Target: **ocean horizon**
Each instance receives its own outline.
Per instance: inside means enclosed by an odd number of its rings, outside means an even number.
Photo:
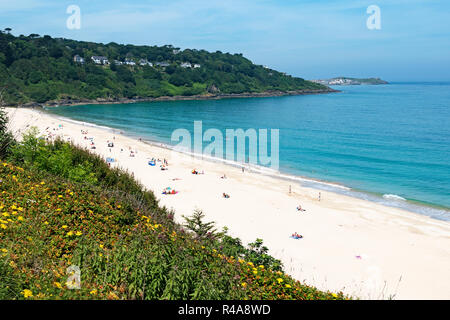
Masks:
[[[173,131],[180,128],[186,129],[193,133],[194,121],[202,121],[204,131],[214,127],[224,133],[226,129],[280,129],[280,166],[278,172],[262,166],[253,166],[252,170],[264,174],[277,176],[302,185],[343,194],[426,215],[436,219],[450,221],[450,125],[450,82],[426,82],[418,83],[396,82],[384,85],[337,86],[332,88],[342,91],[338,93],[314,95],[191,101],[174,101],[121,104],[108,104],[52,107],[46,110],[55,115],[120,131],[131,136],[170,147],[174,146],[170,139]]]

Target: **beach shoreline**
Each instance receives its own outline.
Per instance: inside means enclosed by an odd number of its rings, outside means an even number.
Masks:
[[[395,194],[389,194],[352,188],[338,181],[321,179],[286,171],[281,168],[274,170],[265,166],[240,163],[236,161],[201,154],[197,154],[191,151],[176,151],[195,157],[200,158],[205,161],[227,165],[238,168],[244,167],[246,171],[272,177],[277,179],[294,183],[299,183],[307,187],[315,189],[319,192],[323,190],[345,195],[356,198],[374,202],[385,206],[402,209],[412,213],[428,216],[433,219],[444,221],[450,221],[450,208],[438,204],[428,203],[412,199],[406,199]],[[112,132],[119,130],[115,128],[68,118],[50,112],[53,107],[46,107],[42,109],[48,111],[50,116],[62,119],[61,120],[108,130]],[[166,143],[156,140],[143,139],[131,132],[124,131],[123,135],[133,139],[138,139],[142,142],[156,147],[168,149],[170,151],[175,151],[174,147]]]
[[[208,220],[216,221],[219,227],[227,226],[233,236],[238,236],[246,243],[262,238],[270,253],[284,263],[286,272],[297,279],[326,290],[342,290],[348,294],[370,299],[395,297],[402,299],[450,299],[450,285],[444,281],[450,267],[450,227],[449,223],[399,209],[348,196],[301,186],[279,178],[249,171],[242,173],[240,169],[229,164],[201,159],[121,134],[111,132],[105,128],[85,125],[32,109],[7,108],[11,123],[11,128],[17,137],[30,127],[35,125],[44,134],[47,127],[54,128],[53,133],[82,147],[88,147],[87,141],[82,139],[81,130],[88,130],[98,148],[94,151],[104,157],[114,157],[118,161],[112,164],[134,173],[136,179],[149,189],[154,191],[161,204],[175,210],[177,222],[182,222],[181,215],[191,215],[194,209],[198,208],[204,211]],[[169,171],[162,171],[157,167],[150,168],[147,163],[151,157],[169,159]],[[179,195],[168,197],[161,195],[159,191],[170,185],[180,191]],[[288,238],[295,231],[305,236],[300,241]],[[118,151],[127,147],[136,152],[134,157],[129,157],[127,153]],[[195,176],[190,173],[193,168],[205,171],[205,175]],[[295,208],[300,203],[307,213],[298,213]],[[106,144],[113,139],[116,146],[110,151]],[[231,199],[222,199],[222,191],[231,194]],[[430,266],[422,256],[430,256]],[[228,179],[219,179],[225,173]],[[292,193],[287,191],[292,184]],[[317,200],[321,191],[321,201]]]

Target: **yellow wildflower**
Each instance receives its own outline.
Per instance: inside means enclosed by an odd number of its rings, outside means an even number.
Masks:
[[[69,226],[66,225],[63,225],[62,228],[65,229]]]
[[[332,295],[334,298],[338,298],[338,295],[334,293],[332,293]]]
[[[7,229],[7,226],[4,224],[0,224],[0,227],[3,229]]]
[[[283,279],[281,278],[279,278],[277,279],[278,283],[282,283],[283,281]]]
[[[291,285],[287,284],[286,285],[285,284],[286,288],[291,288]]]
[[[91,291],[90,292],[91,295],[96,295],[97,294],[97,290],[95,289]]]
[[[3,247],[0,251],[4,253],[7,253],[8,251],[8,250],[4,248]]]
[[[57,282],[54,282],[54,284],[56,287],[61,289],[62,287],[61,283]]]
[[[244,282],[242,284],[243,287],[246,287],[247,284]]]
[[[82,232],[81,231],[77,231],[76,234],[76,236],[81,236],[82,234]]]
[[[28,289],[25,289],[21,292],[22,294],[25,298],[33,297],[33,295],[32,291]]]
[[[74,232],[70,231],[65,235],[70,236],[74,235],[73,234],[73,233]]]
[[[19,221],[23,221],[25,219],[21,216],[19,216],[18,219]]]

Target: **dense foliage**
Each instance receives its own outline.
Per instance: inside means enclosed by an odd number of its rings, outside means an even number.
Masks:
[[[245,249],[238,240],[227,236],[225,231],[217,234],[211,224],[202,222],[202,214],[198,212],[186,222],[197,234],[174,222],[174,213],[160,207],[153,193],[144,189],[128,173],[109,168],[101,158],[64,142],[46,143],[32,134],[27,134],[23,141],[13,147],[8,161],[0,161],[0,299],[344,299],[344,295],[320,291],[294,280],[282,272],[279,262],[268,255],[260,240]],[[78,281],[80,275],[80,288],[76,289]]]
[[[0,158],[2,158],[6,157],[8,153],[14,142],[14,140],[11,133],[9,132],[8,127],[8,122],[9,120],[7,115],[4,109],[3,108],[3,104],[2,93],[0,90]]]
[[[162,47],[146,46],[120,45],[116,43],[103,44],[77,41],[46,36],[41,37],[35,34],[16,37],[9,33],[0,32],[0,87],[5,87],[5,101],[9,106],[31,102],[44,103],[50,101],[89,99],[143,98],[182,95],[187,96],[208,94],[255,93],[270,91],[319,90],[328,89],[325,86],[294,77],[254,64],[240,54],[223,53],[219,51],[212,53],[202,50],[194,50],[188,49],[178,52],[177,48],[167,45]],[[145,59],[152,62],[168,62],[170,66],[164,67],[139,66],[139,59]],[[106,56],[112,65],[97,65],[91,60],[91,56]],[[137,64],[133,66],[115,64],[113,60],[124,61],[127,59],[134,60]],[[181,68],[183,62],[199,64],[200,68]],[[85,58],[85,64],[74,62],[75,54]]]

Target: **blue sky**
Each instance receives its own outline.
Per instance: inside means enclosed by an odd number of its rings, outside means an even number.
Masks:
[[[0,0],[0,28],[11,27],[14,35],[34,33],[89,41],[157,45],[171,44],[183,48],[193,48],[235,53],[242,53],[256,63],[308,79],[342,76],[369,77],[376,76],[392,81],[450,81],[450,1],[446,0],[271,0],[163,0],[69,0]],[[70,30],[66,28],[67,7],[74,4],[81,8],[81,30]],[[367,15],[366,10],[369,5],[378,5],[381,10],[381,30],[369,30],[366,26]]]

